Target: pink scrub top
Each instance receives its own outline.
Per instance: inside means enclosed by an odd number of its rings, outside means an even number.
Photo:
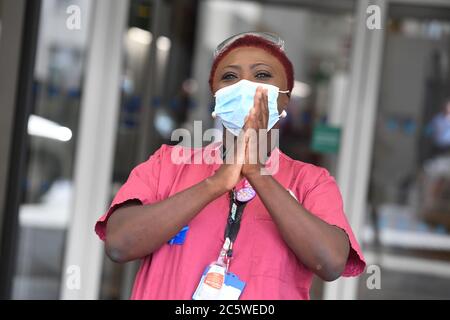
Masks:
[[[299,261],[284,241],[276,225],[257,195],[245,208],[241,223],[241,227],[233,248],[233,259],[230,265],[230,270],[246,283],[240,299],[309,299],[309,291],[314,273]],[[217,259],[224,240],[224,232],[229,212],[229,197],[226,193],[210,203],[190,221],[184,244],[165,244],[160,248],[142,259],[135,281],[131,299],[191,299],[206,266]],[[342,198],[334,178],[324,169],[304,162],[293,160],[276,148],[271,155],[269,163],[277,156],[279,166],[274,178],[297,198],[303,207],[326,222],[339,227],[347,233],[351,247],[348,259],[343,276],[357,276],[365,269],[365,263],[361,250],[349,225],[343,210]],[[161,201],[213,175],[221,164],[198,164],[188,163],[176,164],[172,161],[171,154],[178,147],[162,145],[149,159],[134,168],[125,184],[120,188],[109,209],[96,223],[95,232],[104,241],[106,236],[106,224],[109,217],[120,205],[129,200],[136,199],[145,205]],[[187,159],[193,160],[204,148],[194,148],[189,151]]]

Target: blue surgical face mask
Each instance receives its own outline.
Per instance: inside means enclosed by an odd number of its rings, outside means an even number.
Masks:
[[[281,116],[278,112],[277,99],[279,93],[287,93],[290,91],[280,91],[278,87],[272,85],[253,82],[244,79],[234,84],[218,90],[215,95],[215,108],[213,113],[213,117],[219,117],[226,129],[236,136],[238,136],[244,125],[245,119],[254,104],[254,97],[258,86],[262,86],[264,89],[268,89],[268,103],[269,117],[267,130],[270,130],[278,121],[280,117],[285,117],[286,113],[284,110]]]

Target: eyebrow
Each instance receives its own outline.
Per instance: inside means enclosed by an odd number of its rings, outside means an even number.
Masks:
[[[255,63],[250,66],[251,69],[253,69],[259,66],[265,66],[271,68],[269,69],[273,69],[270,65],[263,63]],[[230,65],[223,67],[226,68],[231,68],[239,70],[240,70],[243,68],[239,65]]]

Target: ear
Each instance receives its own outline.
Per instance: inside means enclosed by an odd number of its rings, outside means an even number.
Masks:
[[[285,93],[280,93],[277,100],[278,110],[279,114],[286,108],[290,101],[290,97]]]

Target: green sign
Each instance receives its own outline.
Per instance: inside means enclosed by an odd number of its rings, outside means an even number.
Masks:
[[[339,151],[341,128],[321,124],[314,127],[313,132],[311,147],[314,151],[322,153],[328,153],[335,154]]]

